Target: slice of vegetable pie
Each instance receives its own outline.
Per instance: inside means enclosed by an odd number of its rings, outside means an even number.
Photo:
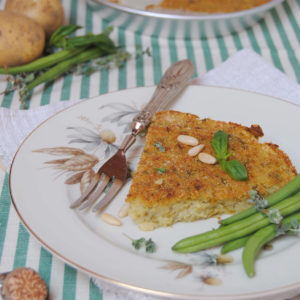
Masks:
[[[235,123],[201,119],[196,115],[174,111],[163,111],[156,114],[148,130],[144,149],[136,172],[126,200],[130,204],[129,215],[138,225],[141,230],[151,230],[163,226],[169,226],[177,222],[189,222],[223,214],[238,212],[250,206],[249,200],[249,190],[255,190],[265,197],[280,188],[293,178],[297,173],[289,158],[277,145],[270,143],[258,143],[259,138],[264,135],[259,125],[247,127]],[[225,132],[227,139],[228,161],[236,160],[246,167],[247,173],[247,180],[234,180],[230,175],[215,158],[216,154],[211,143],[214,136],[218,131]]]

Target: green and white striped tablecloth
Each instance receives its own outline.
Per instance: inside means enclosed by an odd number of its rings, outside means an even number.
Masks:
[[[33,108],[38,106],[76,99],[82,99],[113,91],[140,86],[147,86],[157,84],[166,68],[172,63],[180,59],[189,58],[195,65],[195,77],[200,76],[220,64],[239,50],[246,48],[251,48],[292,79],[300,84],[300,0],[287,0],[277,7],[267,12],[264,19],[252,27],[235,34],[223,37],[204,39],[169,39],[156,36],[148,36],[143,33],[143,26],[136,32],[130,30],[131,23],[130,19],[124,19],[123,25],[115,28],[111,36],[116,43],[123,46],[131,53],[137,53],[137,44],[144,49],[149,47],[153,53],[151,57],[145,55],[139,58],[128,61],[123,68],[119,69],[104,70],[89,76],[68,75],[52,84],[43,85],[36,88],[31,95],[30,101],[26,104],[27,108]],[[88,276],[63,263],[38,244],[29,234],[20,222],[11,204],[8,185],[8,175],[3,169],[0,173],[1,190],[0,203],[0,272],[23,266],[28,266],[37,270],[41,275],[49,287],[50,295],[49,299],[61,299],[66,300],[81,299],[102,299],[102,293],[93,283]],[[84,0],[63,0],[67,22],[74,23],[84,26],[77,34],[85,32],[101,32],[110,22],[100,19],[101,13],[93,11]],[[0,99],[1,106],[6,108],[19,109],[20,105],[17,92],[5,95],[1,94]],[[4,75],[0,79],[0,91],[4,90],[7,84]],[[3,8],[4,1],[0,2],[0,8]]]

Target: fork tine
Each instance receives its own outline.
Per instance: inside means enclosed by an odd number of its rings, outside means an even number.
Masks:
[[[99,181],[99,176],[100,175],[96,174],[93,179],[92,181],[82,195],[74,202],[70,205],[70,208],[75,208],[81,204],[92,191],[95,187]]]
[[[96,201],[96,200],[101,194],[104,190],[108,184],[110,180],[110,177],[103,173],[102,173],[97,185],[94,189],[88,196],[86,200],[80,205],[78,209],[81,210],[85,209],[86,208]]]
[[[93,212],[97,212],[111,201],[121,188],[123,185],[123,181],[122,181],[119,179],[115,178],[113,182],[113,183],[104,197],[94,206],[92,210]]]

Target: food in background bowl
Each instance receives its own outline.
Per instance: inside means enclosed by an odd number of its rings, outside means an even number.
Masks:
[[[161,11],[170,11],[168,12],[176,11],[180,13],[186,13],[190,12],[201,13],[229,13],[236,12],[253,8],[267,3],[272,0],[213,0],[215,1],[207,0],[194,1],[192,0],[165,0],[159,1],[155,0],[151,1],[147,0],[137,5],[140,6],[144,5],[144,9],[148,10]],[[128,5],[127,1],[123,0],[109,0],[110,2],[123,5]]]
[[[270,2],[270,0],[212,0],[214,1],[208,0],[202,0],[198,1],[188,0],[162,0],[160,4],[156,5],[152,5],[148,6],[148,9],[155,8],[174,10],[195,12],[206,13],[228,13],[240,11],[253,8]]]

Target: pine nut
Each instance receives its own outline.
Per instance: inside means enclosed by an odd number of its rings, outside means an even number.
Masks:
[[[112,215],[107,213],[103,213],[102,215],[101,213],[101,217],[104,222],[110,225],[116,226],[120,226],[122,225],[121,221]]]
[[[198,159],[202,162],[206,164],[215,164],[216,162],[216,158],[211,155],[207,153],[202,152],[198,155]]]
[[[198,145],[198,140],[194,137],[186,135],[179,135],[177,138],[178,141],[183,144],[187,145],[194,146]]]
[[[220,264],[225,264],[233,262],[234,259],[233,258],[231,255],[223,254],[219,254],[217,258],[217,263]]]
[[[218,278],[210,277],[206,277],[208,278],[204,278],[203,281],[205,284],[213,286],[218,286],[222,284],[222,281]]]
[[[129,203],[126,202],[120,209],[118,213],[118,216],[121,218],[127,217],[128,215],[129,207]]]
[[[163,179],[161,178],[157,180],[154,182],[154,183],[158,185],[164,184],[163,183]]]
[[[205,145],[204,144],[200,144],[198,145],[193,147],[188,151],[188,155],[194,157],[192,156],[196,156],[199,152],[201,152]]]

